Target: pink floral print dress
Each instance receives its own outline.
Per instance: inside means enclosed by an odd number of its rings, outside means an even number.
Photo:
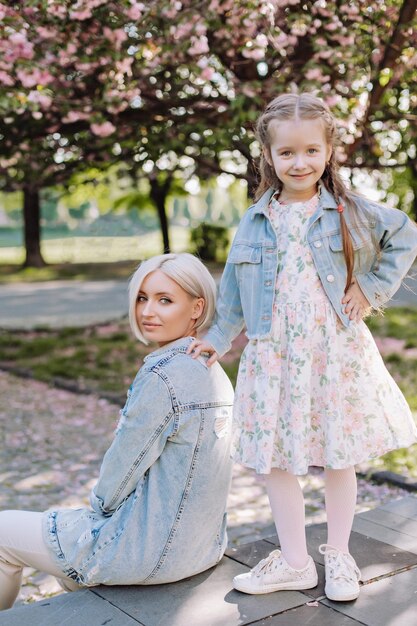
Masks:
[[[249,341],[242,355],[235,394],[233,452],[236,461],[261,473],[269,473],[274,466],[301,476],[311,466],[342,469],[381,455],[390,450],[408,446],[417,441],[417,428],[405,398],[387,370],[365,322],[353,323],[347,328],[342,325],[324,291],[314,265],[306,238],[308,220],[317,207],[318,195],[309,201],[284,204],[273,198],[269,207],[269,216],[276,232],[279,252],[271,337]]]

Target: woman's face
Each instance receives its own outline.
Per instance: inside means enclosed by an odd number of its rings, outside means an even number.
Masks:
[[[204,307],[204,299],[191,296],[177,283],[166,275],[160,270],[155,270],[146,276],[143,281],[137,297],[136,310],[136,317],[139,328],[145,339],[151,342],[156,342],[160,347],[177,339],[188,336],[194,336],[194,328],[196,321],[202,314]]]

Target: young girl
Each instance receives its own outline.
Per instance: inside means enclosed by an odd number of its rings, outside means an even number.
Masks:
[[[98,481],[91,493],[91,508],[65,509],[44,512],[6,511],[0,512],[0,610],[11,607],[19,591],[23,567],[30,566],[58,577],[67,591],[98,584],[112,585],[165,583],[188,577],[213,566],[221,559],[227,544],[225,508],[231,475],[230,445],[233,392],[231,384],[221,367],[208,368],[204,359],[193,360],[186,353],[193,337],[210,326],[215,308],[215,282],[204,265],[190,254],[168,254],[155,257],[144,262],[132,277],[129,290],[129,315],[133,334],[144,343],[155,342],[160,348],[147,356],[128,392],[114,440],[103,460]]]
[[[194,358],[204,351],[211,353],[209,364],[229,349],[230,343],[246,323],[248,342],[241,359],[235,399],[233,451],[235,460],[265,475],[267,490],[281,548],[262,560],[251,572],[234,577],[234,588],[247,593],[265,593],[285,589],[309,589],[317,585],[317,572],[312,558],[307,554],[303,495],[296,475],[306,474],[310,465],[324,467],[328,539],[319,549],[325,555],[326,595],[330,600],[345,601],[358,597],[360,573],[348,548],[356,501],[355,465],[417,441],[417,430],[406,401],[386,369],[363,318],[369,308],[379,308],[395,293],[417,254],[417,229],[403,212],[378,205],[348,190],[340,177],[335,157],[336,123],[324,102],[310,93],[282,95],[272,101],[258,121],[257,132],[263,151],[260,166],[261,177],[256,204],[250,207],[241,222],[229,254],[220,287],[216,322],[204,339],[193,342]]]

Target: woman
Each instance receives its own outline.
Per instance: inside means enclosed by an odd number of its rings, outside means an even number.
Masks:
[[[230,441],[233,389],[220,365],[208,368],[204,356],[194,360],[186,352],[193,339],[210,326],[215,308],[215,284],[208,271],[201,262],[190,254],[168,254],[152,258],[140,265],[131,280],[129,288],[129,318],[134,335],[144,343],[155,342],[159,348],[146,357],[129,390],[112,445],[105,454],[97,483],[91,493],[91,509],[63,509],[44,512],[6,511],[0,513],[0,609],[10,608],[19,592],[23,567],[30,566],[58,577],[66,590],[74,590],[81,586],[167,583],[191,576],[214,566],[222,557],[227,544],[225,507],[231,478]]]

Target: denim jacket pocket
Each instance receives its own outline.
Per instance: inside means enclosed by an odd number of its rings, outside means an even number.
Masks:
[[[251,264],[260,264],[262,256],[262,251],[260,246],[252,246],[244,244],[235,244],[232,248],[229,254],[228,258],[228,262],[234,264],[250,263]]]
[[[365,229],[352,229],[350,232],[354,250],[358,250],[367,247],[367,248],[372,247],[372,241],[369,232]],[[339,252],[343,251],[343,241],[341,233],[337,233],[329,236],[329,243],[330,249],[334,252]]]

